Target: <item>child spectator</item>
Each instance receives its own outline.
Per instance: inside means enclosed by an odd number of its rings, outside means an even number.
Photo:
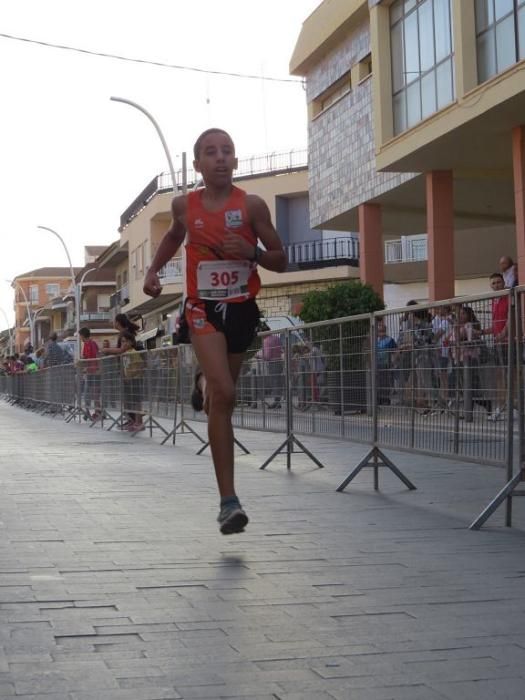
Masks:
[[[96,421],[100,416],[100,372],[99,361],[95,358],[99,358],[99,346],[91,337],[90,328],[84,327],[79,330],[80,338],[82,342],[82,351],[81,358],[83,361],[80,366],[85,376],[85,387],[86,393],[85,398],[88,417]],[[89,413],[92,399],[94,401],[95,407],[95,411],[91,416]]]
[[[144,370],[144,362],[140,354],[136,349],[136,345],[135,338],[132,332],[124,331],[120,335],[122,352],[121,359],[123,375],[124,399],[124,408],[129,414],[131,422],[127,427],[128,431],[135,433],[144,429],[142,414],[142,382]]]
[[[376,343],[376,357],[377,379],[377,396],[379,405],[390,405],[390,392],[392,385],[392,361],[393,351],[397,349],[397,345],[394,339],[388,335],[384,320],[381,318],[377,320],[376,331],[377,329]]]
[[[448,372],[450,360],[450,341],[453,331],[452,310],[450,306],[441,306],[436,309],[432,322],[433,341],[436,349],[434,357],[435,365],[437,372],[438,398],[436,407],[438,411],[442,409],[446,408],[448,397]]]

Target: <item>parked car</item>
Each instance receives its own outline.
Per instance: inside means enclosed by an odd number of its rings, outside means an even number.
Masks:
[[[293,326],[299,326],[303,323],[298,317],[289,315],[274,315],[276,316],[262,317],[261,316],[260,323],[261,330],[281,330]]]

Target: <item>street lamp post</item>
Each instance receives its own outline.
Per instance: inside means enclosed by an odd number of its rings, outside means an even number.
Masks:
[[[9,338],[9,355],[12,355],[14,350],[13,339],[11,328],[7,315],[4,309],[0,307],[0,312],[3,316],[7,325],[7,327]]]
[[[176,179],[172,159],[166,141],[158,123],[150,113],[142,106],[128,99],[119,97],[112,96],[109,100],[126,104],[127,104],[135,108],[144,114],[151,122],[156,130],[161,142],[168,162],[172,183],[173,192],[175,193],[176,189]],[[186,154],[185,151],[182,155],[183,177],[183,193],[185,193],[186,183]]]
[[[82,275],[77,286],[77,292],[75,296],[75,300],[76,308],[75,312],[78,320],[77,327],[77,342],[79,345],[80,341],[78,334],[80,327],[80,319],[82,299],[82,290],[85,277],[90,273],[98,269],[99,268],[93,267],[86,270]]]
[[[37,317],[41,314],[50,310],[44,306],[36,310],[33,315],[33,322],[35,325],[35,342],[37,339],[37,332],[36,325]],[[40,340],[42,340],[42,333],[40,333]]]
[[[144,114],[151,122],[155,128],[164,150],[168,163],[172,184],[173,195],[175,195],[177,188],[176,177],[170,152],[163,134],[157,122],[151,114],[142,106],[126,98],[111,96],[110,100],[126,104],[135,108]],[[181,186],[182,194],[187,194],[187,163],[186,152],[182,152],[182,181]],[[185,250],[183,246],[182,253],[182,277],[183,299],[185,299],[186,291],[186,279]]]
[[[34,348],[35,339],[35,335],[34,320],[31,310],[30,303],[28,299],[24,289],[18,281],[13,279],[14,280],[6,280],[9,284],[14,285],[20,290],[23,296],[26,303],[26,311],[28,319],[30,330],[30,338],[31,344]]]
[[[37,228],[48,231],[57,237],[61,243],[66,253],[70,269],[71,281],[74,294],[75,303],[76,329],[76,336],[77,340],[76,345],[76,359],[79,359],[80,345],[79,337],[78,333],[80,329],[79,301],[78,296],[78,289],[75,278],[75,275],[69,251],[63,239],[58,232],[46,226],[39,225]]]

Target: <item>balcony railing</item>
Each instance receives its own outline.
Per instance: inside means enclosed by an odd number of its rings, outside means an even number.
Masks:
[[[183,264],[182,257],[180,256],[169,261],[159,270],[158,275],[161,285],[177,283],[181,283],[183,279]]]
[[[272,153],[239,160],[237,169],[234,174],[234,180],[264,173],[279,173],[290,172],[307,167],[307,150],[292,150],[286,152]],[[154,178],[150,182],[123,213],[120,218],[120,224],[121,230],[142,211],[157,193],[172,190],[172,183],[170,173],[163,172]],[[200,176],[190,167],[187,172],[187,185],[191,188],[199,181]],[[178,190],[182,190],[182,170],[176,170],[175,175]]]
[[[289,265],[292,267],[305,268],[331,266],[341,264],[346,264],[357,266],[359,258],[359,242],[357,238],[351,237],[341,237],[337,238],[297,243],[285,247]],[[182,257],[179,256],[171,260],[159,270],[158,276],[162,285],[181,283],[183,278],[183,266]]]
[[[348,264],[353,266],[357,266],[359,258],[359,242],[357,238],[349,236],[318,240],[293,244],[286,247],[288,261],[290,266],[297,266],[301,268],[331,266],[339,264]]]
[[[426,261],[428,258],[427,241],[427,237],[420,236],[416,238],[406,237],[385,242],[385,263],[402,263]]]
[[[108,311],[101,311],[97,312],[80,312],[80,321],[108,321],[112,319],[112,314]]]
[[[124,305],[128,303],[129,299],[129,290],[128,285],[125,285],[118,290],[114,294],[110,295],[110,308],[113,309]]]

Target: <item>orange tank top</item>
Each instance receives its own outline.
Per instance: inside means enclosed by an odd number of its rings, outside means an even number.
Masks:
[[[211,212],[205,209],[202,202],[203,189],[187,194],[186,274],[187,294],[188,299],[209,299],[231,303],[241,302],[256,297],[261,285],[256,264],[246,260],[236,260],[225,257],[220,248],[227,231],[241,236],[252,245],[257,245],[257,237],[249,222],[246,204],[246,192],[233,185],[231,194],[222,209]]]

